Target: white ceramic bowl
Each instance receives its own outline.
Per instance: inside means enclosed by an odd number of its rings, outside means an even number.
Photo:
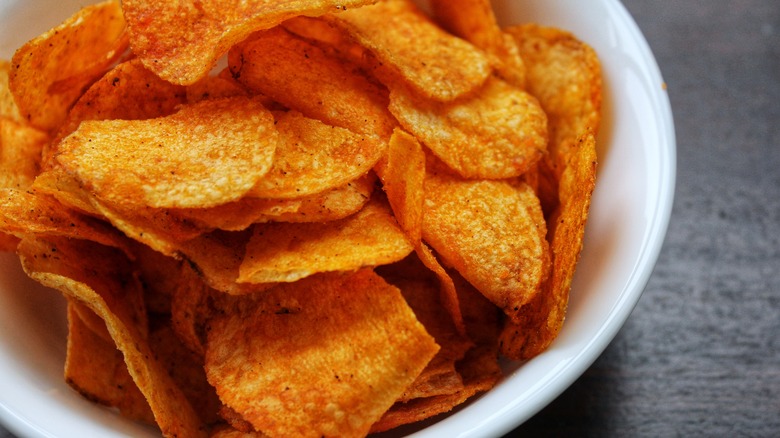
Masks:
[[[559,395],[590,366],[608,345],[633,310],[649,278],[662,245],[671,212],[675,177],[675,139],[672,115],[664,83],[652,53],[632,18],[617,0],[493,0],[502,25],[532,21],[568,29],[595,48],[602,62],[604,78],[604,123],[599,140],[599,174],[586,235],[584,251],[573,284],[567,320],[559,337],[549,350],[525,364],[508,364],[506,378],[494,389],[443,419],[408,432],[417,437],[475,437],[498,436],[521,424]],[[84,400],[64,383],[62,376],[66,337],[63,299],[56,293],[39,287],[24,276],[14,255],[0,255],[0,421],[12,432],[24,437],[157,436],[156,430],[126,421],[113,412]],[[19,45],[62,21],[83,4],[85,0],[0,0],[0,57],[8,59]]]

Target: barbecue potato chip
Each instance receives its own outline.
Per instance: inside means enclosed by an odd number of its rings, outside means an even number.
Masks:
[[[10,61],[2,59],[0,62],[0,118],[6,118],[17,122],[21,122],[25,119],[22,118],[17,105],[11,92],[9,84],[9,76],[11,68]]]
[[[453,267],[513,320],[517,321],[519,309],[536,295],[549,272],[549,248],[545,239],[546,229],[539,202],[531,188],[523,184],[516,187],[504,181],[476,180],[464,180],[443,171],[432,170],[426,179],[426,211],[423,221],[423,240],[430,244],[448,265]]]
[[[30,187],[40,170],[41,154],[50,137],[41,131],[19,122],[0,116],[0,187],[9,187],[25,189]]]
[[[148,120],[125,120],[83,121],[75,132],[60,142],[57,160],[98,198],[109,203],[140,207],[209,207],[238,199],[248,192],[270,168],[278,140],[272,116],[261,104],[249,98],[237,97],[209,100],[185,106],[174,115]]]
[[[346,61],[330,56],[322,49],[280,28],[256,33],[230,50],[228,60],[230,69],[236,79],[252,91],[261,93],[291,109],[298,111],[307,117],[320,120],[330,125],[346,128],[359,133],[389,137],[397,123],[387,109],[387,90],[367,78]]]
[[[45,131],[53,130],[63,121],[70,107],[89,84],[105,72],[128,47],[125,32],[125,23],[119,2],[110,0],[83,8],[60,25],[35,38],[17,50],[12,59],[12,67],[8,83],[23,116],[33,126]]]
[[[552,255],[552,269],[550,277],[543,287],[542,293],[520,310],[519,318],[506,324],[501,334],[501,352],[509,358],[517,360],[526,360],[545,350],[557,336],[564,321],[572,279],[581,252],[592,192],[595,186],[597,161],[594,135],[589,131],[582,135],[570,155],[570,159],[563,172],[559,186],[560,204],[550,221],[550,243]]]
[[[354,213],[364,206],[371,196],[376,178],[372,172],[342,186],[321,193],[293,199],[268,199],[245,197],[237,201],[210,208],[200,209],[172,209],[171,214],[207,228],[238,231],[248,228],[252,223],[279,222],[323,222],[341,219]]]
[[[74,308],[81,305],[72,301],[68,303],[68,336],[64,376],[67,383],[86,398],[109,407],[116,407],[126,418],[151,424],[155,424],[153,415],[148,404],[129,374],[121,353],[110,338],[106,339],[98,335],[83,322],[79,312]],[[103,320],[96,316],[104,326]],[[92,311],[86,308],[87,313]]]
[[[165,436],[206,436],[205,431],[188,401],[162,366],[154,357],[129,304],[123,297],[128,294],[141,294],[141,287],[134,278],[125,258],[114,250],[87,241],[58,239],[44,240],[23,239],[18,248],[25,272],[33,279],[45,286],[59,290],[69,299],[78,301],[103,318],[117,348],[122,352],[130,375],[149,403],[157,423]]]
[[[521,175],[544,155],[547,145],[547,118],[535,98],[497,78],[489,78],[483,87],[471,94],[455,101],[443,103],[427,99],[403,87],[391,88],[389,109],[406,131],[413,134],[440,159],[465,178],[508,178]]]
[[[238,282],[253,283],[292,282],[320,272],[350,271],[366,266],[380,265],[400,260],[409,254],[413,248],[397,224],[384,200],[376,196],[356,214],[341,220],[322,223],[280,223],[258,224],[253,227],[253,235],[247,246],[245,257],[240,267]]]
[[[368,268],[352,273],[333,273],[314,276],[292,283],[286,283],[253,298],[245,312],[229,312],[212,320],[208,334],[206,354],[206,369],[209,380],[225,404],[237,412],[256,429],[273,436],[365,436],[372,424],[386,411],[423,369],[439,348],[417,320],[397,289],[389,285]]]
[[[356,41],[371,51],[381,64],[392,72],[393,76],[402,80],[417,92],[437,101],[449,101],[468,93],[481,85],[492,72],[490,60],[479,50],[470,44],[446,32],[434,24],[411,0],[386,0],[375,4],[323,17],[344,30]],[[393,78],[384,78],[385,83]]]
[[[266,198],[297,198],[322,192],[339,187],[367,173],[385,153],[387,146],[379,137],[356,133],[344,128],[328,125],[317,120],[308,118],[295,111],[276,113],[276,128],[279,133],[279,140],[271,170],[257,181],[247,196]]]
[[[124,237],[113,228],[103,222],[74,210],[67,209],[55,199],[50,196],[32,191],[13,189],[0,189],[0,231],[22,237],[27,235],[56,236],[89,240],[119,249],[129,255],[130,251],[128,243]]]
[[[239,295],[265,290],[274,284],[254,284],[238,283],[239,269],[244,259],[245,249],[251,235],[251,229],[237,232],[231,232],[216,230],[179,244],[176,252],[185,259],[199,274],[205,283],[215,289],[230,294]]]
[[[382,185],[399,226],[407,235],[412,243],[416,246],[421,240],[421,234],[424,198],[425,160],[425,154],[420,144],[415,137],[400,129],[396,129],[390,140],[386,159],[378,169]]]
[[[141,120],[166,116],[174,113],[178,106],[186,102],[186,93],[184,87],[175,85],[161,79],[145,68],[139,59],[132,59],[118,65],[109,71],[87,89],[79,98],[69,112],[63,123],[58,129],[54,142],[57,142],[77,129],[80,123],[85,120]]]
[[[498,24],[490,0],[432,0],[430,4],[433,15],[437,22],[447,30],[455,35],[465,39],[481,49],[497,58],[497,71],[502,78],[514,86],[523,89],[525,88],[525,67],[516,43],[511,35],[504,33]]]
[[[555,28],[532,24],[507,27],[505,31],[514,37],[526,64],[528,78],[527,83],[528,91],[536,97],[549,118],[550,126],[549,166],[554,170],[556,179],[560,178],[560,174],[568,161],[569,149],[576,149],[577,140],[582,133],[589,129],[597,135],[601,117],[602,85],[600,64],[597,55],[593,49],[569,32]]]
[[[233,45],[243,40],[256,30],[271,28],[288,18],[300,15],[314,16],[359,7],[377,0],[290,0],[282,2],[274,2],[266,0],[251,0],[238,3],[225,0],[180,1],[172,2],[165,0],[123,0],[122,6],[128,25],[132,50],[147,66],[162,78],[171,82],[184,85],[191,84],[205,76],[223,54]]]

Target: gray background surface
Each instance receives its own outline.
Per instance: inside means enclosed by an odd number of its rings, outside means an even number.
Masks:
[[[780,4],[775,0],[624,0],[624,4],[633,15],[652,47],[668,86],[677,130],[678,156],[677,190],[672,218],[663,251],[641,301],[620,333],[594,365],[552,404],[514,432],[512,436],[596,436],[600,437],[713,436],[771,437],[780,434],[780,250]],[[13,437],[0,426],[0,438]]]

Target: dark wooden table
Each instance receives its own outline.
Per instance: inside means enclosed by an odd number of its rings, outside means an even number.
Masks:
[[[623,1],[647,37],[666,80],[675,117],[678,145],[678,177],[673,215],[663,251],[644,294],[631,318],[601,357],[568,391],[511,435],[515,436],[684,437],[780,437],[780,127],[780,4],[775,0],[627,0]],[[0,438],[12,437],[0,425]]]
[[[666,81],[675,118],[678,148],[677,188],[672,219],[660,259],[638,306],[618,336],[588,371],[557,400],[517,430],[511,436],[675,437],[780,437],[780,4],[775,0],[654,0],[623,0],[652,47]]]

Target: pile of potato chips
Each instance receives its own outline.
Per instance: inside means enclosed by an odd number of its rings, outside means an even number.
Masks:
[[[499,360],[525,361],[547,349],[562,325],[595,179],[595,137],[600,120],[601,83],[599,61],[591,48],[564,30],[530,24],[500,28],[488,0],[432,0],[424,11],[412,0],[176,1],[122,0],[86,6],[57,27],[28,42],[0,66],[0,248],[17,253],[29,277],[61,292],[68,300],[69,335],[64,379],[87,398],[115,409],[128,418],[157,425],[164,436],[364,436],[441,414],[494,386],[502,378]]]

